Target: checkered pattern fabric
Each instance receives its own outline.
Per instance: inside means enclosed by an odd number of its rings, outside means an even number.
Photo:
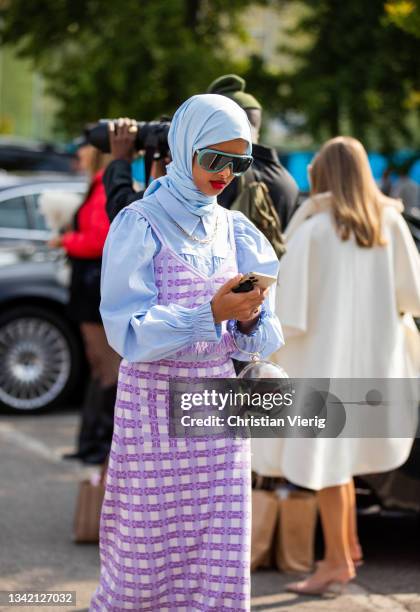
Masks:
[[[101,575],[99,585],[92,599],[90,610],[116,612],[130,610],[147,612],[244,611],[250,608],[250,441],[224,438],[170,438],[168,428],[168,398],[170,377],[235,377],[230,355],[231,345],[226,330],[220,343],[198,343],[178,353],[174,358],[148,363],[129,363],[123,359],[120,367],[114,430],[100,530]],[[155,261],[155,277],[159,292],[159,304],[176,303],[191,307],[204,303],[224,281],[236,274],[236,256],[229,257],[227,265],[212,277],[206,278],[163,245]]]

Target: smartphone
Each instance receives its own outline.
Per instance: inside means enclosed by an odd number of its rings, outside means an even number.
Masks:
[[[254,287],[258,287],[262,289],[266,289],[270,286],[277,281],[277,277],[253,272],[251,272],[244,275],[244,276],[238,285],[232,289],[232,292],[239,293],[252,291]]]

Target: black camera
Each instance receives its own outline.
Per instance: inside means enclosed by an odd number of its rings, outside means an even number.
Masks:
[[[169,157],[168,134],[170,126],[170,122],[166,120],[161,121],[141,122],[137,122],[137,131],[135,145],[137,150],[153,151],[155,157]],[[110,153],[109,130],[108,125],[111,120],[115,123],[119,120],[101,119],[98,123],[85,127],[85,134],[86,138],[90,144],[99,149],[104,153]]]

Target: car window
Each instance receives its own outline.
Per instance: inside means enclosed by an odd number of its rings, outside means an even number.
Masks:
[[[21,196],[19,197],[11,198],[6,200],[0,201],[0,228],[17,229],[29,229],[29,222],[26,205],[25,198]]]
[[[70,200],[63,195],[63,191],[57,190],[58,199],[49,207],[57,211],[56,214],[52,213],[52,217],[54,221],[60,224],[60,220],[65,219],[62,222],[64,226],[72,223],[74,206],[73,201],[74,197],[81,201],[83,193],[71,191],[68,192]],[[50,195],[54,194],[55,190],[46,189],[45,192],[31,194],[30,198],[31,206],[31,212],[33,227],[38,230],[49,230],[49,228],[44,215],[40,209],[39,200],[41,195],[47,191]],[[62,205],[62,210],[58,214],[58,210]]]
[[[38,201],[41,194],[37,193],[38,194],[32,194],[28,199],[31,203],[31,210],[33,225],[34,228],[38,230],[47,230],[49,229],[46,223],[45,217],[39,209],[39,203]]]

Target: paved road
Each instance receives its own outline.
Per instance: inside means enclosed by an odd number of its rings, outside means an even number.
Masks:
[[[71,450],[77,424],[77,412],[69,410],[59,414],[28,417],[0,416],[0,462],[1,468],[0,491],[1,514],[0,543],[0,590],[48,589],[61,590],[75,590],[77,594],[77,605],[66,609],[81,612],[87,610],[90,598],[98,580],[99,566],[97,545],[75,545],[71,539],[74,505],[79,481],[95,469],[61,460],[61,453]],[[361,519],[361,535],[367,562],[360,570],[357,580],[343,596],[326,599],[297,597],[283,592],[283,586],[291,577],[272,571],[262,571],[254,573],[252,583],[252,609],[256,611],[307,612],[329,611],[340,612],[420,612],[420,526],[414,519],[400,518],[384,518],[369,516]],[[15,610],[40,611],[58,609],[49,607],[20,607]],[[0,610],[16,609],[4,607]]]

